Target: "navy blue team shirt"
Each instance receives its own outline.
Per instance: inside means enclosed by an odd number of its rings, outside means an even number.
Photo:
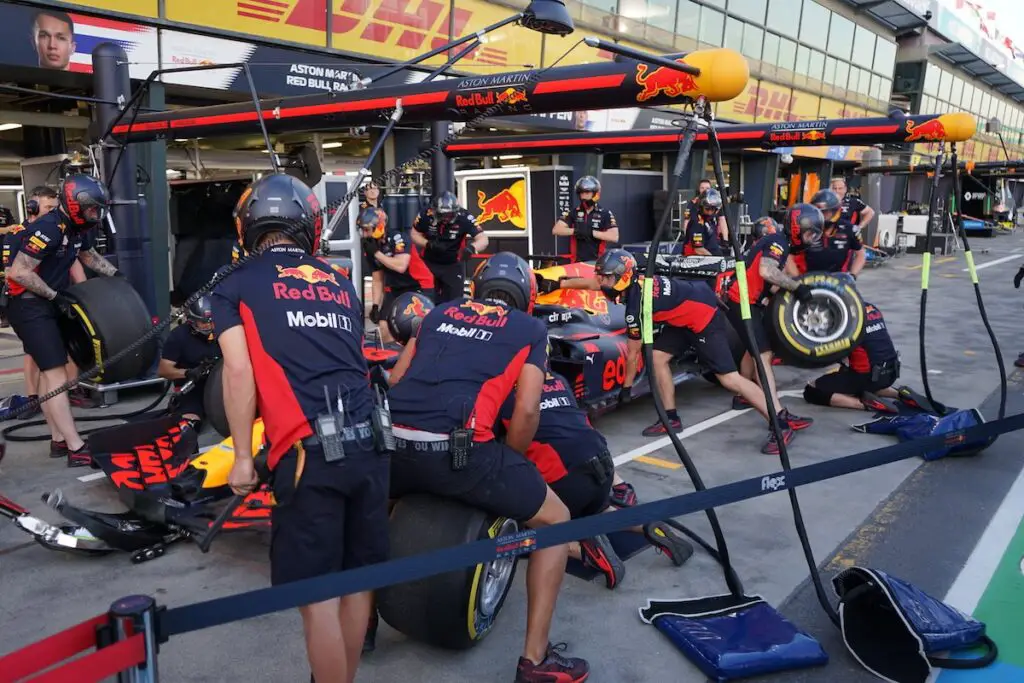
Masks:
[[[717,310],[717,297],[709,285],[703,281],[691,281],[660,276],[654,276],[652,291],[652,323],[664,323],[674,327],[689,329],[696,333],[702,332],[711,321]],[[641,319],[642,307],[642,278],[638,278],[624,292],[627,338],[634,340],[641,339],[642,323]]]
[[[31,257],[40,261],[35,272],[52,289],[59,292],[70,287],[70,269],[81,251],[92,248],[92,230],[80,232],[69,226],[59,210],[55,209],[24,226],[25,230],[9,235],[11,239],[9,257],[11,264],[21,250]],[[9,280],[9,291],[12,296],[17,296],[26,291],[24,287],[13,280]]]
[[[369,420],[374,406],[367,364],[362,352],[363,330],[363,310],[352,283],[320,260],[293,246],[275,246],[248,262],[220,283],[211,295],[216,335],[241,324],[244,328],[256,382],[258,406],[270,447],[267,464],[271,468],[297,442],[314,434],[311,422],[327,409],[323,388],[327,387],[333,404],[340,389],[347,427]]]
[[[187,370],[196,368],[204,361],[219,355],[219,347],[212,338],[202,337],[193,332],[188,324],[182,324],[171,331],[164,343],[161,353],[161,358],[174,362],[177,368]],[[185,379],[175,381],[177,385],[185,384]]]
[[[438,434],[447,434],[457,428],[471,428],[474,432],[474,442],[485,442],[495,439],[494,429],[502,405],[511,392],[524,366],[529,363],[544,371],[547,363],[547,329],[542,321],[496,300],[479,301],[463,298],[437,305],[423,320],[417,334],[413,358],[404,376],[390,390],[388,395],[393,423],[397,426]]]

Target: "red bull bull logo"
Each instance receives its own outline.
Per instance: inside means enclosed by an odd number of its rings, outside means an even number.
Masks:
[[[524,217],[519,201],[509,189],[505,189],[488,199],[484,192],[477,190],[479,212],[477,217],[478,223],[484,223],[494,218],[503,223],[511,222],[515,219]]]
[[[635,78],[636,83],[643,88],[636,98],[638,102],[644,102],[663,94],[669,97],[679,97],[691,93],[697,93],[699,89],[693,76],[667,67],[658,67],[648,73],[648,64],[638,64]]]
[[[497,101],[499,103],[511,106],[527,100],[526,92],[523,90],[510,87],[498,94]]]
[[[802,134],[802,140],[817,141],[823,140],[826,138],[826,134],[824,132],[817,130],[809,131]]]
[[[496,315],[494,316],[503,317],[507,314],[507,310],[503,306],[497,305],[491,305],[485,304],[475,301],[468,301],[462,304],[462,308],[468,308],[478,315],[483,316]]]
[[[924,141],[944,141],[947,134],[943,123],[938,119],[934,119],[917,125],[911,120],[907,121],[906,128],[907,135],[905,142]]]
[[[338,284],[334,273],[326,272],[309,264],[304,264],[299,266],[288,267],[276,266],[279,278],[284,278],[289,277],[299,279],[310,284],[316,284],[329,282],[335,285]]]
[[[413,297],[404,309],[403,314],[406,315],[411,315],[415,317],[422,318],[426,317],[427,311],[421,298]]]

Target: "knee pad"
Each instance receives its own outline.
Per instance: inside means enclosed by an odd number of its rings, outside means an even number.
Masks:
[[[809,384],[804,387],[803,397],[805,401],[811,404],[826,406],[830,406],[832,394],[821,390],[817,387]]]

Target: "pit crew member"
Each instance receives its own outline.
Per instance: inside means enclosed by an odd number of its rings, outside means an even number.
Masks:
[[[704,178],[699,181],[695,196],[689,200],[684,217],[687,221],[694,213],[699,212],[700,197],[707,191],[713,188],[712,180]]]
[[[324,217],[311,189],[292,176],[276,172],[253,183],[234,211],[242,245],[247,252],[261,251],[218,284],[212,295],[215,329],[222,355],[225,405],[235,456],[228,483],[236,494],[248,494],[258,485],[251,428],[258,406],[269,446],[267,464],[276,504],[272,512],[271,583],[277,585],[381,562],[389,555],[387,498],[389,459],[378,450],[371,423],[374,405],[363,348],[363,310],[352,283],[316,257]],[[353,681],[359,661],[371,605],[371,593],[364,592],[300,607],[308,657],[316,681]]]
[[[477,224],[474,217],[459,205],[456,195],[449,191],[444,191],[434,199],[433,206],[422,211],[414,221],[410,235],[414,244],[422,251],[422,257],[434,278],[434,299],[436,303],[462,298],[464,294],[465,262],[470,261],[474,255],[482,253],[489,243],[488,237]]]
[[[687,225],[685,233],[684,255],[700,255],[723,256],[723,247],[719,242],[719,234],[723,233],[728,236],[725,218],[722,214],[722,197],[717,190],[709,189],[701,195],[695,211],[691,212]]]
[[[103,182],[83,174],[71,174],[63,180],[59,194],[59,207],[36,219],[22,234],[22,241],[7,273],[10,300],[8,310],[11,325],[23,344],[25,353],[32,357],[40,371],[37,393],[44,395],[69,381],[66,366],[68,360],[59,325],[60,316],[73,317],[71,303],[62,293],[71,283],[71,267],[76,259],[101,276],[120,276],[120,272],[94,249],[88,232],[100,224],[109,208],[109,195]],[[67,393],[61,393],[41,406],[51,433],[50,457],[66,457],[69,466],[84,466],[92,463],[86,443],[77,432]]]
[[[537,431],[525,455],[537,468],[545,481],[567,507],[573,519],[597,514],[614,508],[611,503],[613,484],[621,489],[632,488],[618,476],[605,438],[590,423],[585,411],[579,408],[571,385],[564,377],[549,371],[545,377]],[[617,587],[625,577],[625,565],[617,555],[606,535],[601,535],[570,544],[569,556],[604,574],[608,590]],[[629,529],[644,536],[659,552],[666,554],[676,566],[682,566],[693,553],[693,547],[662,523],[650,523]],[[502,406],[501,419],[504,426],[509,427],[517,396],[514,390]]]
[[[425,318],[392,370],[389,398],[398,448],[392,457],[391,498],[422,492],[453,498],[490,513],[519,520],[532,528],[556,524],[570,519],[569,511],[525,455],[537,430],[546,365],[547,331],[543,322],[531,316],[537,285],[531,266],[515,254],[503,252],[490,257],[473,275],[473,296],[436,306]],[[568,556],[568,544],[533,551],[528,565],[527,586],[528,597],[526,638],[515,681],[519,683],[585,681],[590,667],[583,659],[563,657],[549,642],[549,631]],[[500,407],[517,384],[516,401],[504,442],[495,439]],[[468,440],[472,442],[467,448],[452,448]]]
[[[186,393],[177,392],[172,398],[171,411],[191,422],[194,429],[198,431],[205,416],[204,397],[207,376],[220,356],[219,346],[214,338],[214,328],[212,302],[208,296],[201,296],[186,310],[186,324],[177,326],[168,336],[163,345],[158,371],[159,376],[172,381],[179,390],[189,383],[193,384]]]
[[[881,311],[872,304],[865,302],[865,333],[861,342],[840,365],[837,371],[825,374],[808,383],[803,390],[806,402],[818,405],[861,410],[889,412],[890,408],[880,398],[896,399],[900,395],[892,386],[899,377],[900,367],[899,355],[889,334]]]
[[[580,202],[575,209],[563,213],[552,229],[552,234],[556,236],[570,237],[570,256],[571,262],[595,261],[608,248],[616,245],[619,239],[619,231],[615,217],[612,212],[599,204],[601,188],[600,182],[593,176],[588,175],[579,179],[575,185],[575,191]]]
[[[864,203],[860,198],[848,195],[847,180],[843,177],[834,177],[830,182],[830,190],[837,195],[842,204],[842,217],[856,228],[856,234],[862,235],[875,215],[874,209]]]
[[[382,341],[388,342],[391,338],[386,322],[395,298],[408,291],[422,291],[429,296],[433,296],[434,277],[412,245],[409,232],[388,227],[388,216],[382,209],[370,206],[362,210],[358,219],[358,226],[361,232],[363,251],[372,273],[372,303],[369,313],[369,320],[378,326]]]
[[[721,386],[741,396],[765,418],[769,419],[764,396],[758,385],[738,373],[729,347],[726,317],[719,308],[717,297],[707,283],[656,276],[653,285],[652,322],[665,324],[653,345],[653,377],[674,432],[683,429],[675,405],[675,391],[670,362],[692,346],[702,367],[715,374]],[[609,251],[595,266],[595,278],[603,293],[611,299],[618,299],[624,304],[628,340],[625,380],[620,393],[620,401],[629,400],[642,348],[642,277],[638,277],[636,262],[633,256],[623,249]],[[643,431],[644,437],[666,434],[665,426],[659,420]],[[786,416],[777,408],[787,442],[793,432],[786,432]],[[774,437],[770,434],[768,445],[774,444]]]
[[[381,208],[382,194],[382,189],[376,180],[371,179],[362,187],[363,199],[360,203],[360,213],[367,208],[372,207]]]
[[[788,445],[796,431],[809,427],[813,422],[812,418],[798,417],[782,406],[778,396],[772,364],[773,355],[768,335],[766,316],[766,303],[773,286],[790,291],[802,302],[810,301],[811,289],[794,279],[785,272],[789,251],[787,232],[793,231],[804,245],[814,246],[819,243],[824,219],[818,208],[808,204],[797,204],[787,211],[785,222],[789,231],[777,231],[773,221],[758,221],[762,236],[743,256],[746,272],[748,301],[754,338],[768,380],[770,392],[782,431],[782,437]],[[742,340],[747,340],[742,314],[739,281],[734,279],[726,293],[727,316]],[[753,358],[748,350],[741,361],[740,374],[747,379],[760,383]],[[775,435],[771,434],[762,452],[768,454],[776,454],[780,451]]]
[[[866,263],[867,253],[857,233],[857,228],[842,217],[842,205],[837,195],[830,190],[822,190],[815,194],[811,203],[821,211],[825,220],[820,246],[816,245],[814,249],[805,249],[803,263],[790,262],[789,273],[796,276],[804,272],[848,272],[856,278]],[[800,270],[801,264],[806,270]]]

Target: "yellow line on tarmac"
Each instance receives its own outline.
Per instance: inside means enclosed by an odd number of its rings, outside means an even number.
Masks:
[[[676,470],[683,466],[679,463],[675,463],[660,459],[643,455],[641,455],[634,458],[634,461],[644,463],[650,465],[667,469]]]
[[[945,264],[956,260],[955,255],[950,257],[945,257],[937,260],[933,262],[933,265]],[[919,264],[912,266],[908,266],[907,269],[913,270],[917,270],[922,268],[924,264]]]

